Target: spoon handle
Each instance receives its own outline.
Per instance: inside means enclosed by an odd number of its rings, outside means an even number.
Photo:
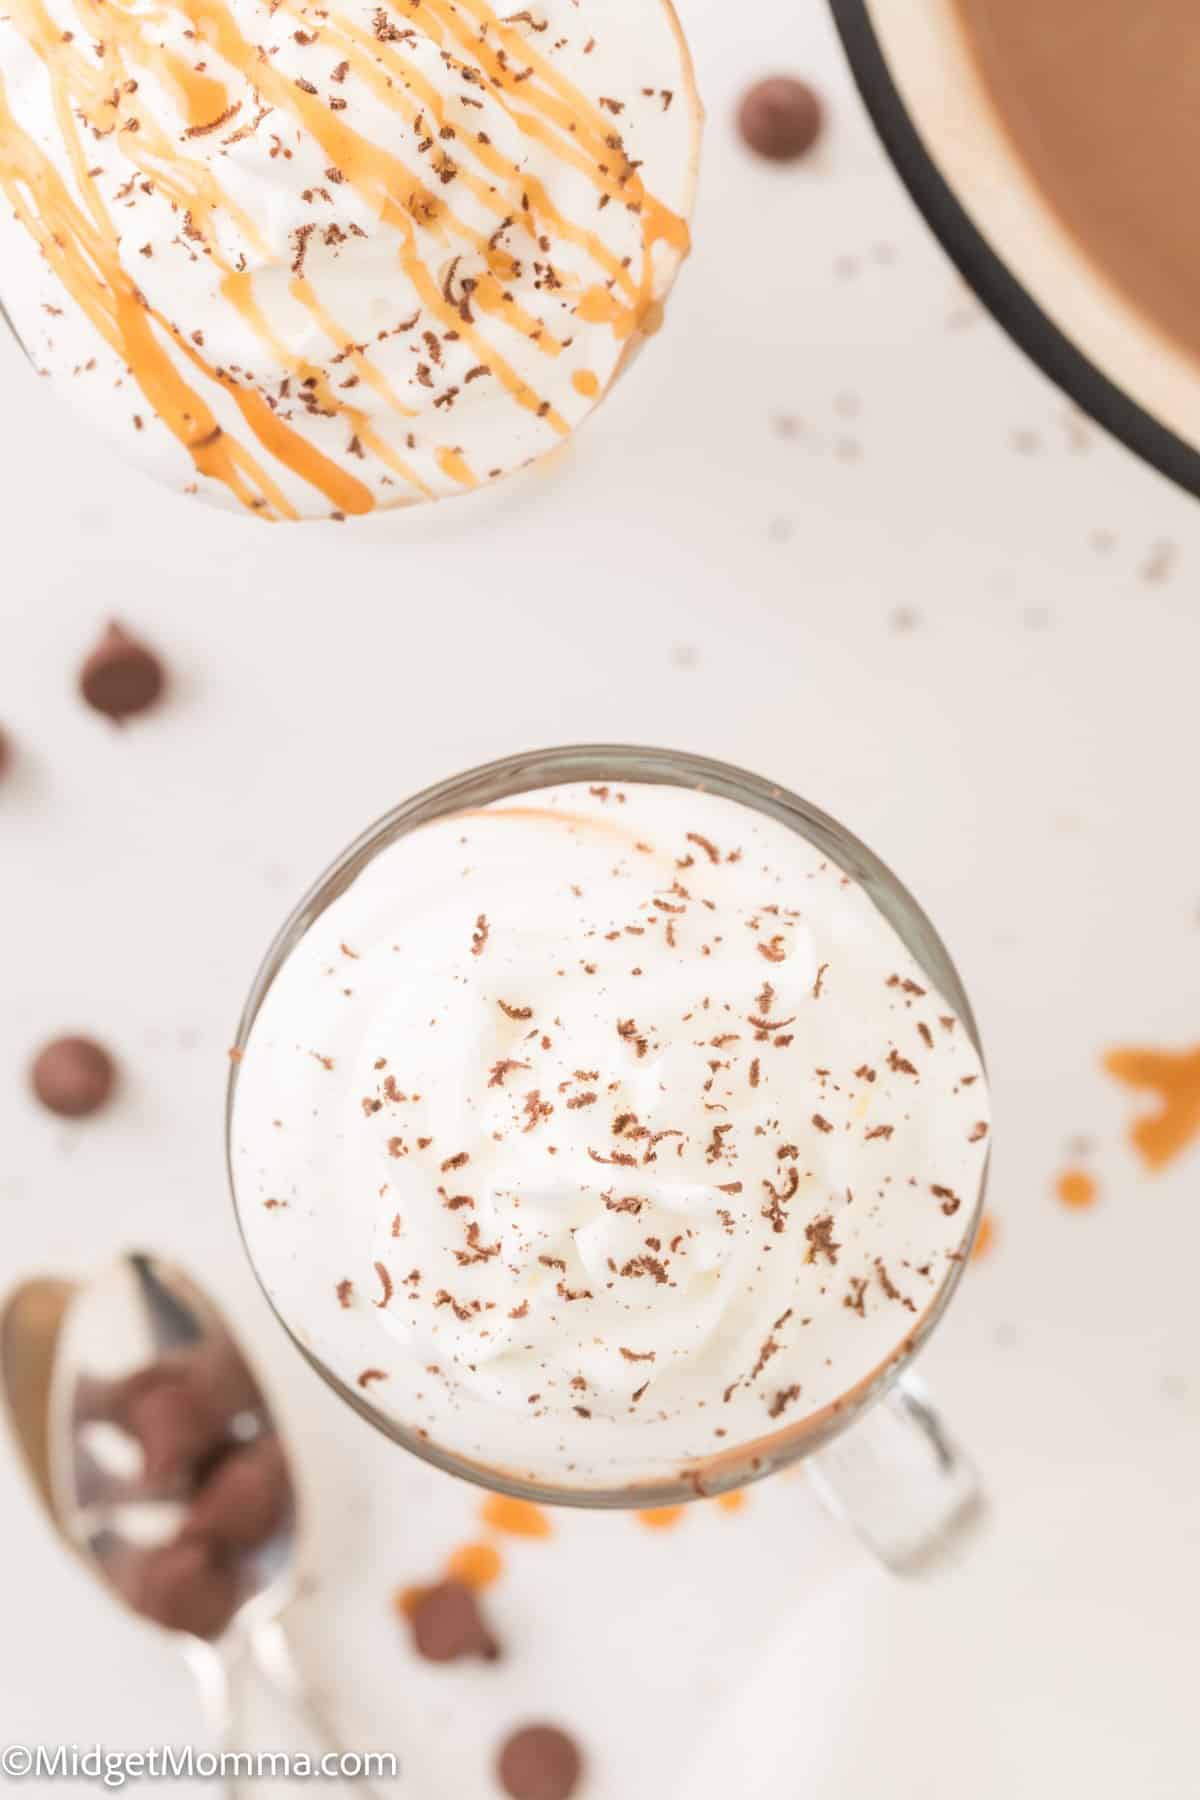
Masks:
[[[235,1774],[228,1771],[237,1768],[231,1754],[236,1748],[237,1717],[234,1707],[230,1660],[227,1654],[208,1642],[189,1637],[182,1640],[183,1653],[195,1681],[214,1749],[223,1761],[222,1780],[217,1790],[222,1800],[238,1800],[241,1790]]]
[[[308,1682],[297,1661],[284,1625],[276,1618],[264,1622],[253,1630],[250,1647],[258,1668],[276,1694],[284,1700],[320,1743],[323,1750],[337,1757],[357,1761],[333,1722],[328,1707]],[[353,1782],[347,1773],[340,1778],[357,1796],[378,1797],[381,1791],[361,1774],[355,1774]]]

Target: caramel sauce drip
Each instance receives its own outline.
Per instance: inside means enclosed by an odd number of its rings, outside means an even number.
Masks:
[[[532,1502],[494,1492],[486,1498],[480,1508],[480,1517],[487,1526],[503,1533],[523,1538],[542,1539],[552,1536],[552,1525],[546,1512]]]
[[[1158,1109],[1135,1120],[1130,1132],[1131,1142],[1149,1168],[1162,1169],[1184,1151],[1200,1134],[1200,1046],[1188,1052],[1139,1049],[1110,1050],[1104,1061],[1108,1072],[1127,1086],[1157,1095]]]
[[[13,0],[11,20],[48,69],[59,130],[81,201],[75,201],[53,163],[16,121],[0,82],[0,189],[62,283],[203,475],[219,480],[242,505],[270,518],[295,518],[296,511],[253,453],[222,426],[177,359],[229,396],[256,445],[345,514],[373,508],[373,491],[294,430],[258,390],[209,365],[196,342],[156,315],[121,262],[119,231],[84,156],[79,126],[103,138],[120,131],[127,161],[181,213],[185,230],[221,272],[221,296],[322,413],[345,420],[350,453],[375,456],[419,496],[431,490],[361,410],[334,389],[324,372],[287,351],[255,300],[253,272],[229,264],[217,224],[224,217],[254,250],[267,255],[257,230],[188,142],[221,131],[223,144],[256,129],[271,109],[304,128],[371,211],[399,235],[401,267],[428,316],[456,334],[516,404],[565,437],[571,428],[478,329],[479,317],[494,319],[553,359],[564,346],[507,288],[517,264],[500,239],[511,229],[533,247],[548,230],[585,253],[603,279],[580,293],[576,308],[584,322],[608,324],[619,342],[658,326],[653,249],[660,241],[682,256],[690,244],[687,224],[648,194],[612,120],[482,0],[397,0],[455,66],[500,95],[516,130],[586,177],[605,204],[620,204],[641,218],[642,266],[637,278],[593,232],[563,216],[540,183],[489,143],[467,143],[482,175],[455,157],[454,179],[501,222],[491,237],[472,230],[405,163],[363,137],[316,96],[307,94],[243,37],[222,0],[179,0],[199,45],[214,50],[262,105],[251,119],[222,82],[151,39],[142,16],[96,0],[76,0],[78,14],[100,51],[99,66],[86,61],[37,0]],[[336,15],[320,28],[377,98],[412,125],[425,109],[441,131],[447,124],[443,97],[410,58]],[[394,416],[416,416],[324,305],[310,281],[297,275],[290,292]],[[466,242],[482,270],[457,294],[437,281],[420,250],[416,223],[435,240]],[[153,117],[132,69],[155,74],[179,105],[188,128],[179,143]],[[479,481],[460,446],[441,446],[434,454],[442,473],[466,488]],[[581,370],[574,389],[589,399],[599,390],[597,377]]]
[[[1094,1205],[1098,1197],[1098,1186],[1093,1176],[1084,1169],[1067,1169],[1060,1174],[1055,1184],[1056,1196],[1065,1207],[1077,1210],[1087,1209]]]
[[[682,1520],[685,1508],[679,1505],[656,1508],[640,1510],[637,1514],[638,1521],[648,1529],[660,1531],[673,1528]]]
[[[481,1591],[494,1583],[502,1573],[503,1561],[499,1550],[492,1544],[485,1542],[471,1542],[459,1546],[449,1556],[446,1568],[448,1578],[459,1580],[474,1591]]]
[[[995,1246],[997,1232],[993,1215],[985,1212],[981,1218],[971,1253],[971,1261],[980,1260],[989,1255]]]

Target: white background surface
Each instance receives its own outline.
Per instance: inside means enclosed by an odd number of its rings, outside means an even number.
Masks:
[[[1111,1043],[1189,1046],[1200,1028],[1200,868],[1194,823],[1199,520],[1193,505],[1082,424],[964,295],[873,141],[820,6],[684,0],[711,120],[693,257],[660,338],[554,469],[427,514],[344,527],[267,528],[154,491],[78,434],[9,345],[0,345],[3,562],[0,578],[0,718],[21,752],[0,793],[0,1270],[82,1272],[124,1244],[170,1251],[211,1281],[259,1354],[309,1480],[316,1589],[302,1623],[353,1742],[402,1750],[414,1800],[484,1800],[495,1741],[529,1716],[562,1720],[581,1736],[592,1764],[587,1800],[701,1800],[801,1794],[808,1800],[1180,1799],[1200,1793],[1193,1701],[1200,1573],[1199,1148],[1156,1179],[1144,1175],[1123,1140],[1132,1105],[1098,1066]],[[994,1252],[974,1266],[922,1367],[983,1468],[994,1504],[989,1531],[960,1564],[917,1586],[878,1576],[793,1476],[756,1489],[733,1516],[702,1504],[670,1533],[621,1517],[561,1516],[550,1543],[514,1543],[490,1607],[508,1654],[497,1668],[419,1665],[389,1610],[393,1587],[428,1577],[474,1527],[478,1495],[405,1459],[340,1409],[286,1347],[243,1264],[224,1187],[220,1122],[226,1047],[259,954],[302,886],[370,818],[425,782],[519,747],[589,738],[647,740],[723,756],[779,778],[843,818],[896,867],[940,923],[977,1004],[995,1079]],[[0,1738],[123,1745],[202,1739],[187,1679],[154,1634],[120,1618],[59,1553],[10,1459],[0,1460]],[[789,67],[813,75],[831,100],[832,128],[818,157],[786,172],[751,162],[733,137],[730,108],[752,74]],[[76,665],[112,613],[154,640],[173,670],[169,704],[121,733],[83,709],[73,691]],[[124,1068],[119,1103],[78,1129],[41,1115],[26,1094],[26,1063],[42,1039],[75,1028],[110,1041]],[[1068,1214],[1052,1192],[1080,1134],[1093,1141],[1101,1205]]]

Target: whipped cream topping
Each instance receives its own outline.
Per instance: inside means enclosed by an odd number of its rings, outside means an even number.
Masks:
[[[967,1033],[860,886],[784,825],[723,798],[670,786],[631,784],[620,788],[564,786],[430,824],[384,848],[298,942],[268,990],[238,1067],[232,1141],[235,1180],[248,1246],[271,1299],[295,1335],[382,1411],[460,1456],[537,1481],[581,1487],[661,1481],[822,1414],[901,1350],[964,1250],[987,1152],[988,1104],[981,1064]]]
[[[604,395],[632,346],[661,323],[662,302],[686,253],[701,120],[687,50],[669,0],[551,0],[496,10],[484,0],[117,0],[9,0],[0,17],[0,300],[34,359],[138,461],[171,482],[272,519],[350,514],[459,493],[508,473],[555,448]]]

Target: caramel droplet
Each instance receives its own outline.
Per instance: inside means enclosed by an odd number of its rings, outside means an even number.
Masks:
[[[552,1526],[546,1513],[533,1503],[511,1496],[492,1494],[484,1501],[479,1513],[484,1523],[496,1530],[519,1537],[543,1539],[552,1535]]]
[[[674,1527],[683,1515],[684,1508],[678,1505],[638,1511],[637,1518],[647,1528],[653,1530],[662,1530]]]
[[[981,1219],[971,1255],[973,1260],[978,1260],[988,1255],[994,1247],[996,1238],[996,1227],[991,1213],[985,1213]]]
[[[1110,1051],[1104,1060],[1108,1072],[1127,1086],[1157,1094],[1160,1103],[1158,1109],[1135,1120],[1130,1132],[1131,1143],[1150,1169],[1165,1167],[1200,1134],[1200,1045],[1191,1051],[1178,1052],[1132,1049]]]
[[[1063,1172],[1058,1178],[1056,1184],[1057,1197],[1064,1206],[1074,1209],[1086,1209],[1094,1204],[1098,1196],[1098,1188],[1095,1180],[1086,1170],[1072,1169]]]

